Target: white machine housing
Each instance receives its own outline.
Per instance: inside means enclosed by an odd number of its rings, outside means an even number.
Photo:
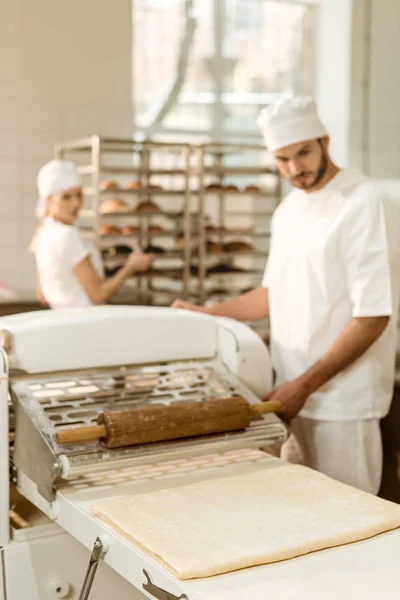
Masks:
[[[0,422],[2,429],[0,439],[0,546],[5,554],[4,565],[13,564],[21,543],[9,539],[9,493],[8,400],[8,378],[44,377],[62,373],[107,369],[124,365],[145,365],[202,362],[220,365],[241,385],[249,402],[254,402],[272,386],[272,371],[268,350],[259,336],[247,326],[229,319],[215,319],[203,314],[159,308],[115,306],[103,306],[91,308],[33,312],[5,317],[0,320],[0,328],[8,345],[7,355],[1,348],[0,359]],[[19,491],[48,516],[89,548],[93,545],[91,517],[87,521],[88,544],[80,538],[82,511],[68,498],[63,498],[59,492],[51,503],[39,493],[35,482],[23,472],[18,471],[18,485]],[[275,416],[267,415],[275,424],[277,441],[283,442],[286,431]],[[60,456],[64,469],[63,478],[68,469],[68,459]],[[18,578],[11,578],[17,586],[22,585]],[[58,538],[51,537],[50,549]],[[29,453],[30,440],[26,439],[26,449]],[[32,600],[38,599],[32,591]]]
[[[245,473],[256,469],[275,468],[281,464],[279,460],[255,448],[217,452],[209,465],[204,455],[190,459],[170,461],[167,477],[150,476],[151,467],[144,465],[138,480],[132,470],[109,465],[110,471],[85,474],[57,486],[54,499],[50,501],[35,491],[36,482],[18,471],[17,482],[20,492],[44,512],[33,527],[9,532],[9,498],[8,375],[10,371],[12,386],[20,378],[52,381],[61,372],[67,378],[76,370],[105,370],[127,365],[159,365],[166,369],[175,362],[215,366],[252,403],[272,385],[272,371],[267,349],[259,337],[244,325],[225,319],[213,319],[203,315],[157,308],[99,307],[90,309],[42,312],[9,317],[0,320],[0,327],[11,333],[2,336],[12,348],[6,353],[0,348],[0,600],[54,600],[60,598],[78,600],[90,553],[97,538],[101,539],[106,552],[97,572],[89,600],[123,599],[140,600],[147,598],[162,600],[243,600],[249,598],[296,598],[300,600],[332,600],[337,597],[370,600],[382,596],[395,598],[398,594],[398,556],[400,552],[400,531],[396,530],[369,540],[269,565],[245,569],[220,576],[188,581],[179,581],[153,557],[98,519],[89,511],[92,503],[123,494],[136,494],[215,477]],[[268,415],[273,439],[280,444],[287,432],[275,415]],[[22,439],[28,453],[33,440]],[[246,439],[251,442],[251,432]]]

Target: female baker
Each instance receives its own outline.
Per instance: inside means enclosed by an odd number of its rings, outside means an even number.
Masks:
[[[121,287],[127,278],[133,274],[148,271],[153,257],[138,251],[131,253],[124,264],[112,277],[105,280],[101,256],[96,247],[84,238],[75,224],[83,202],[81,182],[74,164],[65,160],[51,160],[40,169],[37,181],[39,196],[36,212],[39,224],[31,247],[35,255],[37,268],[37,295],[39,300],[52,308],[81,307],[106,303]]]

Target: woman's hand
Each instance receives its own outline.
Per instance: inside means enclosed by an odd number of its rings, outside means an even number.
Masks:
[[[125,266],[131,273],[142,273],[148,271],[151,265],[154,260],[154,255],[144,253],[138,250],[133,252],[128,256]]]

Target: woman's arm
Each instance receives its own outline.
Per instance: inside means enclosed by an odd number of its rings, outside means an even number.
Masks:
[[[44,295],[42,290],[40,278],[39,273],[37,273],[36,276],[36,296],[39,302],[44,305],[48,305],[47,301]]]
[[[93,303],[99,305],[106,303],[121,287],[128,277],[136,273],[144,272],[148,270],[153,260],[153,257],[138,251],[131,254],[124,265],[111,277],[103,281],[99,276],[96,271],[89,256],[87,256],[74,267],[74,271],[81,285]]]

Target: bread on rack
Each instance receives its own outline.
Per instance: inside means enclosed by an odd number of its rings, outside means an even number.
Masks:
[[[243,191],[246,193],[260,193],[261,191],[261,190],[258,186],[254,185],[249,185],[245,187]]]
[[[238,186],[231,184],[224,186],[224,191],[227,192],[238,192],[239,190]]]
[[[132,181],[126,185],[126,189],[129,190],[137,190],[142,188],[142,184],[141,183],[139,180],[134,180]]]
[[[211,224],[210,224],[206,226],[206,231],[209,232],[219,232],[222,230],[219,227]]]
[[[211,240],[207,240],[206,245],[206,250],[208,254],[217,255],[217,254],[221,254],[224,252],[224,248],[222,244]]]
[[[121,228],[121,234],[125,236],[128,236],[137,234],[140,230],[141,229],[137,226],[125,226]]]
[[[219,183],[211,183],[204,187],[205,191],[212,192],[218,192],[222,191],[223,188],[222,187]]]
[[[148,232],[151,234],[161,234],[165,232],[164,228],[158,225],[150,225],[148,229]]]
[[[207,254],[212,255],[218,255],[223,253],[224,251],[223,245],[221,243],[210,240],[207,240],[205,245],[206,251]],[[193,249],[194,254],[198,255],[199,253],[199,246],[200,245],[196,244]]]
[[[140,214],[143,213],[149,213],[156,214],[161,212],[160,207],[155,203],[151,201],[144,201],[140,203],[139,204],[136,209],[136,212]]]
[[[144,252],[152,254],[165,254],[166,252],[166,250],[160,246],[148,245],[144,250]]]
[[[115,180],[107,179],[102,181],[99,184],[99,189],[102,191],[113,190],[118,189],[118,185],[116,181]]]
[[[182,250],[186,247],[185,242],[185,238],[183,233],[179,233],[176,238],[176,242],[177,248]],[[196,245],[195,245],[192,240],[191,248],[192,246],[193,251],[196,251]]]
[[[182,276],[182,269],[178,268],[155,268],[153,265],[146,273],[150,275],[167,277],[179,280]]]
[[[132,253],[132,248],[129,246],[121,244],[117,244],[106,249],[102,250],[102,256],[104,260],[112,258],[125,257]]]
[[[131,207],[125,200],[117,198],[110,198],[103,201],[100,206],[99,211],[101,214],[122,213],[129,212],[132,210]]]
[[[254,247],[250,244],[246,242],[240,241],[232,241],[224,244],[223,248],[225,252],[240,253],[246,254],[254,252]]]
[[[239,273],[243,272],[244,274],[247,270],[233,265],[227,262],[228,263],[222,262],[219,263],[211,267],[207,268],[207,274],[220,274]]]
[[[103,236],[108,235],[117,235],[121,233],[121,230],[116,226],[112,224],[102,224],[99,229],[99,233]]]
[[[164,189],[161,185],[157,184],[149,184],[148,189],[153,192],[159,192],[164,191]]]
[[[227,233],[239,234],[243,234],[250,233],[254,232],[254,228],[250,226],[233,226],[226,229]]]

